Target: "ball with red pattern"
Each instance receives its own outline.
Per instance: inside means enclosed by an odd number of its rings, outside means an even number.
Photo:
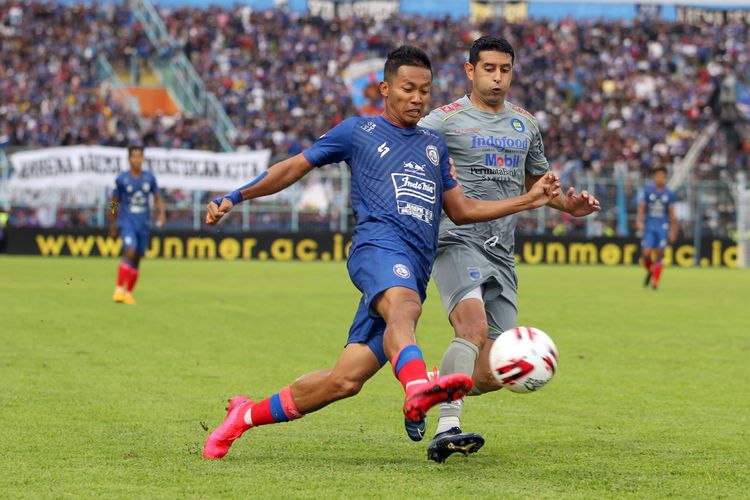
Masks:
[[[544,331],[531,327],[516,327],[502,333],[494,342],[489,355],[490,367],[501,386],[515,393],[529,393],[540,389],[549,382],[557,369],[558,354],[556,346],[550,337]]]

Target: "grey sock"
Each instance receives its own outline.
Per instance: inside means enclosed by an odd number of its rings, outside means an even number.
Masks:
[[[472,376],[476,360],[479,354],[478,348],[469,341],[459,338],[455,338],[451,343],[443,356],[439,372],[441,376],[449,374],[461,373]],[[439,418],[451,417],[460,418],[461,412],[462,400],[449,403],[443,403],[440,405]]]

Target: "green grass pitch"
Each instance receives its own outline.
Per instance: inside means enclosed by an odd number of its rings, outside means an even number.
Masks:
[[[425,460],[427,440],[414,444],[405,436],[401,414],[402,390],[387,366],[357,395],[296,422],[250,430],[223,461],[204,462],[200,454],[207,430],[221,423],[226,398],[237,393],[264,398],[303,373],[332,366],[342,347],[359,297],[341,263],[273,263],[144,261],[134,308],[110,303],[117,262],[109,259],[1,257],[0,262],[0,422],[0,489],[4,498],[91,496],[130,498],[226,497],[249,498],[580,498],[747,498],[750,487],[750,272],[724,269],[666,269],[660,292],[642,289],[642,271],[634,267],[520,267],[520,323],[547,330],[560,350],[559,372],[539,394],[519,395],[503,391],[467,400],[463,429],[482,433],[488,441],[482,451],[467,458],[455,456],[440,465]],[[452,335],[433,287],[417,331],[428,365],[437,364]],[[434,411],[428,421],[428,434],[437,423]]]

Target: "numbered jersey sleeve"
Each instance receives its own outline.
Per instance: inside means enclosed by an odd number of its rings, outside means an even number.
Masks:
[[[306,158],[314,167],[321,167],[333,163],[337,163],[343,161],[349,162],[352,154],[352,134],[355,126],[359,118],[354,117],[345,120],[322,136],[309,148],[302,153]]]

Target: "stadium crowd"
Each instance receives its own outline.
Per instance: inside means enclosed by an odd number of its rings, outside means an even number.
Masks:
[[[136,141],[145,141],[154,146],[196,148],[212,148],[215,142],[210,127],[199,117],[177,117],[160,116],[150,119],[139,116],[110,85],[101,85],[98,57],[102,56],[113,63],[129,61],[132,55],[144,61],[155,54],[142,30],[133,24],[131,12],[123,4],[105,3],[69,4],[65,3],[13,1],[0,4],[0,147],[13,150],[79,144],[93,144],[123,146]]]
[[[423,45],[433,59],[435,74],[433,105],[449,104],[468,89],[462,65],[471,41],[484,32],[508,37],[517,51],[511,100],[535,114],[542,128],[548,159],[563,177],[589,171],[609,178],[623,171],[635,180],[656,164],[670,165],[682,157],[709,123],[720,117],[719,87],[726,74],[750,75],[750,39],[747,25],[698,26],[662,21],[562,20],[530,19],[513,25],[499,19],[481,22],[402,16],[379,22],[366,18],[329,20],[281,11],[253,11],[245,5],[232,8],[159,7],[159,12],[176,44],[172,47],[153,47],[125,4],[76,4],[11,0],[0,5],[0,147],[21,148],[84,143],[122,145],[141,137],[146,145],[210,149],[216,147],[209,125],[198,116],[140,118],[98,82],[97,57],[102,53],[110,62],[168,57],[183,50],[210,90],[214,92],[237,128],[237,148],[271,148],[274,160],[298,152],[344,118],[357,112],[342,74],[350,64],[382,55],[401,43]],[[750,141],[723,132],[714,136],[700,158],[696,176],[705,179],[727,179],[750,164]]]

